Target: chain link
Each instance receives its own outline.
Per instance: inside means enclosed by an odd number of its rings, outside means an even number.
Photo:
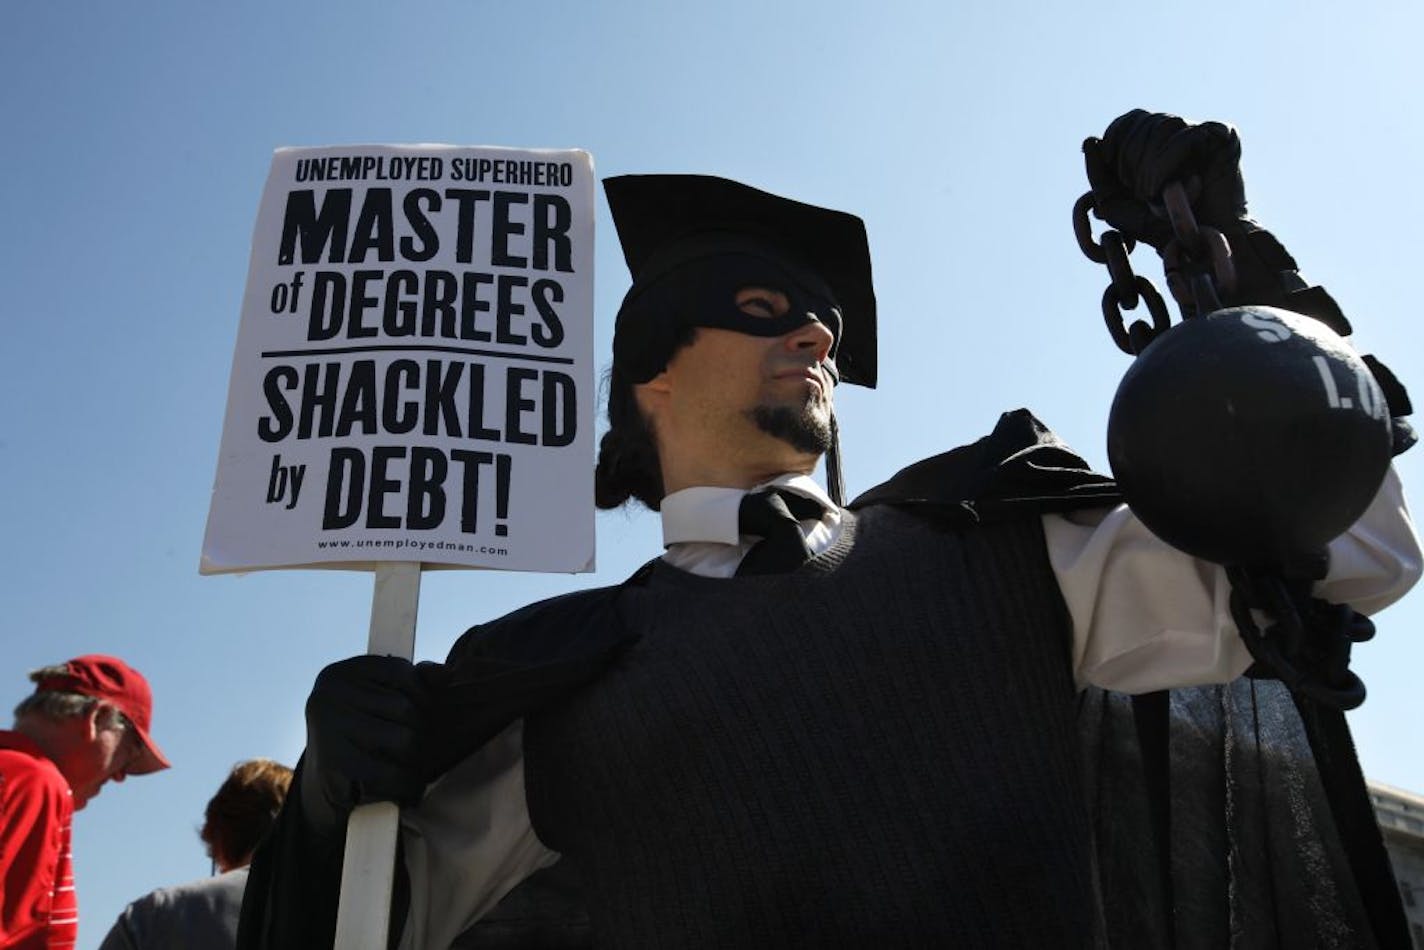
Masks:
[[[1150,280],[1134,273],[1128,256],[1135,247],[1136,241],[1114,230],[1104,231],[1100,242],[1093,239],[1089,212],[1094,210],[1093,193],[1087,192],[1075,202],[1073,210],[1074,233],[1082,253],[1096,263],[1107,265],[1111,280],[1102,297],[1102,310],[1109,333],[1117,346],[1127,355],[1136,355],[1158,335],[1170,327],[1170,317],[1162,298]],[[1122,311],[1136,309],[1142,301],[1146,304],[1152,323],[1137,319],[1129,328],[1125,323]]]
[[[1138,275],[1134,277],[1132,303],[1121,298],[1116,284],[1112,283],[1105,289],[1102,300],[1102,311],[1109,332],[1118,348],[1128,355],[1137,355],[1159,335],[1170,328],[1170,317],[1165,302],[1152,283],[1146,278]],[[1142,320],[1134,320],[1130,327],[1125,325],[1122,309],[1135,309],[1139,295],[1145,301],[1152,320],[1150,325]]]
[[[1106,230],[1098,241],[1093,236],[1089,212],[1096,213],[1092,191],[1081,196],[1073,206],[1073,228],[1079,248],[1088,259],[1107,267],[1111,281],[1102,299],[1102,311],[1110,334],[1116,345],[1128,355],[1136,355],[1170,326],[1170,317],[1162,298],[1150,280],[1134,273],[1129,258],[1136,241],[1114,230]],[[1164,188],[1162,198],[1175,238],[1161,250],[1168,289],[1186,319],[1221,309],[1221,294],[1232,294],[1237,282],[1228,239],[1216,228],[1198,224],[1191,208],[1189,187],[1174,181]],[[1140,319],[1127,326],[1122,311],[1134,310],[1145,301],[1152,323]],[[1200,190],[1195,180],[1189,184]]]
[[[1104,264],[1106,260],[1102,246],[1093,240],[1091,223],[1087,214],[1095,207],[1092,192],[1087,192],[1076,201],[1073,210],[1073,223],[1075,236],[1082,253],[1095,263]],[[1125,249],[1129,254],[1135,247],[1135,241],[1131,238],[1124,237]]]
[[[1278,679],[1290,689],[1338,710],[1356,709],[1365,699],[1366,689],[1360,678],[1348,668],[1352,644],[1372,639],[1375,629],[1371,620],[1344,604],[1333,604],[1309,595],[1309,582],[1292,584],[1278,576],[1253,572],[1239,566],[1229,566],[1226,572],[1231,583],[1230,610],[1240,635],[1259,668],[1248,671],[1248,675],[1265,675]],[[1263,632],[1257,624],[1253,611],[1260,611],[1272,618]]]
[[[1192,210],[1187,187],[1175,180],[1164,187],[1162,198],[1175,239],[1164,248],[1162,253],[1169,289],[1186,318],[1221,309],[1220,294],[1232,294],[1236,285],[1236,276],[1229,243],[1222,232],[1209,226],[1199,225]]]
[[[1111,282],[1111,287],[1119,304],[1126,309],[1135,309],[1138,304],[1137,275],[1133,272],[1123,236],[1117,231],[1107,231],[1102,235],[1101,244]]]

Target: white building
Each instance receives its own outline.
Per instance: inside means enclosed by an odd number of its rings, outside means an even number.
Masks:
[[[1424,796],[1371,781],[1367,783],[1370,797],[1401,891],[1404,907],[1409,920],[1415,949],[1424,950]]]

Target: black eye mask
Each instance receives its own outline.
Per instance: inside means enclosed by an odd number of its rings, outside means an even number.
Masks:
[[[778,337],[815,321],[824,324],[834,337],[824,366],[835,381],[839,380],[834,361],[842,330],[841,313],[829,289],[816,275],[769,252],[727,251],[679,263],[654,279],[637,283],[626,297],[617,319],[614,346],[614,362],[635,384],[649,381],[664,369],[679,343],[686,340],[689,327],[717,328],[761,337]],[[791,306],[780,317],[745,313],[736,303],[737,292],[746,288],[764,288],[785,294]]]

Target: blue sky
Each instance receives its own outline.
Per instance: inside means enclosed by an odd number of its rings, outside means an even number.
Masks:
[[[1099,467],[1108,404],[1128,361],[1110,343],[1097,308],[1106,275],[1075,250],[1068,211],[1085,186],[1078,144],[1133,105],[1231,121],[1242,129],[1251,209],[1342,302],[1362,348],[1379,353],[1421,393],[1424,367],[1413,275],[1421,249],[1418,6],[1400,2],[1346,10],[1334,4],[1059,5],[1024,3],[469,3],[8,4],[0,37],[0,113],[6,133],[0,175],[6,371],[1,378],[4,525],[5,666],[18,700],[25,670],[86,651],[118,652],[149,674],[158,697],[155,730],[176,768],[107,790],[75,822],[84,946],[95,944],[125,901],[152,888],[208,872],[195,832],[205,803],[233,761],[262,754],[293,762],[303,741],[302,701],[324,663],[364,649],[372,579],[360,573],[296,571],[199,578],[197,570],[257,201],[274,147],[366,142],[429,142],[588,149],[599,173],[714,173],[864,217],[871,238],[881,321],[881,389],[839,393],[850,490],[865,489],[908,462],[983,434],[1001,410],[1028,405]],[[598,573],[592,577],[441,572],[424,580],[416,653],[437,659],[465,627],[542,596],[620,579],[659,549],[654,518],[622,512],[598,516]],[[1417,593],[1381,616],[1379,638],[1356,651],[1371,697],[1351,718],[1367,775],[1424,791],[1417,736],[1424,597]],[[595,351],[602,366],[626,275],[600,203]],[[1401,461],[1407,487],[1419,491],[1424,452]],[[1155,259],[1138,252],[1137,270],[1159,277]]]

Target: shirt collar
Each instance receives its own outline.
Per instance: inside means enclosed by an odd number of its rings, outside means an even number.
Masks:
[[[700,486],[683,489],[663,497],[660,507],[664,546],[688,542],[710,542],[736,545],[740,543],[738,512],[742,498],[751,491],[773,488],[783,489],[818,501],[829,511],[836,511],[835,506],[820,485],[806,474],[790,473],[745,490],[735,488]]]
[[[5,730],[0,730],[0,748],[20,751],[36,757],[48,759],[48,756],[41,747],[26,735],[17,731]]]

